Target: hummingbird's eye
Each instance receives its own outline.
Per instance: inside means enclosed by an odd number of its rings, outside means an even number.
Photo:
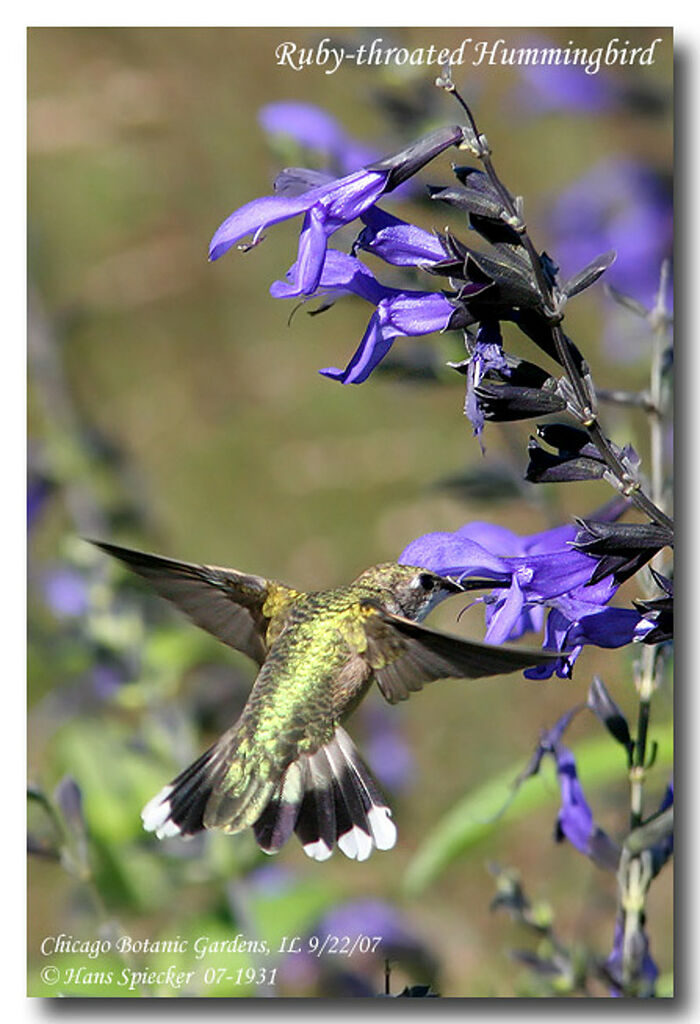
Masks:
[[[421,587],[427,592],[432,591],[435,587],[437,582],[435,578],[431,575],[426,573],[422,573],[419,577],[419,582]]]

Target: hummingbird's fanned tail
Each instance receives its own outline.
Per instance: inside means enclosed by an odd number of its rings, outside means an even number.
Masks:
[[[189,837],[204,829],[215,828],[231,833],[252,825],[257,842],[266,853],[276,854],[295,831],[309,857],[322,862],[330,857],[336,845],[349,859],[366,860],[374,849],[387,850],[394,846],[397,834],[390,810],[348,734],[338,725],[331,741],[311,755],[303,755],[289,765],[279,781],[263,780],[254,772],[246,776],[242,771],[238,786],[231,787],[232,764],[236,764],[234,738],[226,737],[213,746],[158,793],[142,810],[143,827],[161,839],[176,836]]]
[[[333,739],[312,755],[304,755],[290,765],[272,798],[254,826],[257,842],[266,853],[276,853],[295,830],[306,854],[321,862],[331,856],[335,844],[350,859],[366,860],[374,848],[385,850],[394,847],[397,832],[390,811],[350,738],[341,727],[337,727]]]

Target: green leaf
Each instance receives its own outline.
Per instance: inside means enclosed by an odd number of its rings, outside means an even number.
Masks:
[[[505,823],[517,821],[547,805],[558,806],[558,795],[546,775],[540,774],[526,781],[505,811],[501,813],[511,797],[513,783],[524,765],[519,761],[460,800],[434,828],[409,864],[404,883],[407,892],[415,894],[421,891],[458,857]],[[580,743],[574,751],[582,784],[587,793],[611,781],[625,778],[626,769],[620,748],[605,735]],[[669,767],[672,762],[673,740],[673,725],[669,723],[654,730],[653,736],[659,744],[658,767]]]

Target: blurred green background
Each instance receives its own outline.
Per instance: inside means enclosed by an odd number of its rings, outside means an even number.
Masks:
[[[357,865],[337,856],[325,864],[310,863],[293,840],[274,862],[286,872],[266,886],[252,836],[216,837],[179,851],[140,832],[140,806],[235,716],[254,677],[253,667],[176,617],[78,540],[94,534],[188,560],[225,564],[314,590],[347,581],[371,563],[394,558],[418,534],[484,518],[528,534],[593,510],[612,493],[604,484],[518,489],[530,424],[486,428],[484,459],[462,413],[464,380],[443,366],[460,355],[459,339],[434,337],[395,345],[418,362],[428,349],[437,357],[437,379],[427,383],[397,369],[346,389],[317,375],[319,366],[346,364],[364,330],[371,309],[352,299],[313,319],[269,298],[268,287],[293,261],[299,222],[277,225],[257,249],[207,264],[207,242],[224,216],[250,199],[268,192],[277,169],[302,157],[265,137],[256,118],[261,105],[284,98],[320,103],[353,135],[388,153],[432,126],[459,120],[458,108],[431,86],[436,70],[420,68],[296,72],[274,65],[274,48],[283,38],[314,44],[326,35],[353,44],[380,36],[404,46],[457,46],[467,36],[522,45],[518,29],[228,29],[66,28],[29,31],[29,446],[43,501],[29,538],[29,774],[38,791],[29,815],[40,855],[30,859],[29,957],[31,994],[54,995],[37,978],[42,937],[63,932],[87,938],[116,929],[140,937],[305,934],[324,912],[347,901],[371,899],[391,904],[425,956],[396,955],[391,989],[430,980],[443,995],[508,996],[537,990],[507,951],[531,941],[489,906],[494,890],[486,865],[492,860],[518,870],[530,898],[552,904],[561,939],[605,957],[611,945],[615,902],[615,880],[551,837],[559,793],[552,775],[526,814],[514,807],[417,892],[402,884],[419,848],[455,803],[493,777],[525,765],[541,731],[581,698],[597,671],[632,719],[635,707],[631,652],[583,651],[572,682],[504,677],[485,684],[438,683],[389,713],[414,767],[391,796],[400,839],[395,849]],[[557,255],[547,216],[548,199],[610,154],[643,161],[661,174],[671,174],[671,39],[667,29],[550,29],[545,35],[556,44],[595,45],[618,34],[641,46],[662,35],[658,61],[646,70],[610,69],[614,82],[646,88],[659,102],[636,107],[626,100],[603,111],[522,112],[520,72],[513,68],[453,69],[493,147],[496,166],[513,193],[523,194],[535,243]],[[568,331],[589,358],[599,386],[645,387],[649,346],[643,338],[636,358],[613,359],[600,340],[610,304],[589,292],[567,311]],[[623,758],[610,743],[611,770],[587,794],[602,825],[618,836],[625,831],[628,797]],[[648,920],[653,952],[663,974],[672,968],[671,869],[651,889]],[[81,787],[85,825],[77,813],[71,861],[42,800],[68,774]],[[612,438],[648,453],[646,421],[610,407],[603,415]],[[279,996],[341,991],[343,981],[309,972],[277,984]],[[484,635],[478,607],[454,622],[460,604],[442,606],[432,622],[475,638]],[[512,482],[486,491],[443,482],[494,465]],[[416,203],[403,209],[383,204],[427,228],[443,228],[455,214]],[[68,614],[46,598],[52,586],[74,585],[76,573],[88,582]],[[334,966],[356,971],[379,993],[384,983],[381,957]],[[581,715],[568,736],[573,750],[602,736],[598,724]],[[670,757],[668,741],[649,780],[650,805],[666,786]],[[664,689],[655,700],[651,731],[670,717],[671,694]],[[430,183],[449,182],[449,153],[421,176]],[[369,743],[374,725],[370,710],[349,731]],[[257,989],[243,986],[187,994],[250,995]],[[405,123],[387,116],[402,103],[418,106]],[[77,987],[65,994],[124,994]],[[510,347],[531,358],[524,343],[513,334]],[[615,603],[636,596],[630,583]]]

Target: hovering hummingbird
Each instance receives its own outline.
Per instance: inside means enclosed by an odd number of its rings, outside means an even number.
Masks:
[[[494,580],[471,581],[464,585],[421,568],[386,562],[364,570],[350,585],[307,594],[271,580],[225,568],[182,562],[97,541],[97,547],[125,563],[207,632],[256,661],[261,668],[240,718],[226,733],[149,802],[142,811],[143,827],[160,838],[192,835],[206,828],[235,833],[252,826],[258,844],[267,854],[277,853],[295,830],[308,856],[320,861],[330,857],[335,845],[350,859],[365,860],[374,848],[386,850],[394,846],[397,833],[384,797],[341,724],[359,704],[374,681],[389,704],[401,701],[430,681],[451,677],[476,678],[501,674],[541,664],[557,656],[550,653],[470,642],[417,624],[442,600],[467,589],[492,588]]]

